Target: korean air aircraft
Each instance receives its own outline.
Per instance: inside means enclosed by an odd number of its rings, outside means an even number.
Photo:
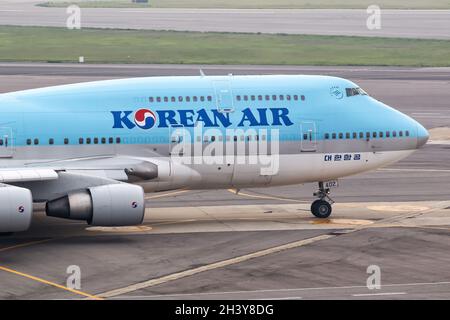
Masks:
[[[428,141],[428,132],[418,122],[371,97],[354,83],[341,78],[322,76],[202,76],[195,77],[160,77],[102,81],[14,92],[0,95],[0,233],[9,233],[28,230],[32,217],[33,202],[45,202],[47,216],[85,221],[94,226],[120,226],[141,224],[145,208],[144,193],[182,188],[205,189],[260,187],[318,182],[317,200],[312,203],[311,210],[314,216],[324,219],[331,214],[330,188],[338,178],[372,170],[395,162],[409,155]]]

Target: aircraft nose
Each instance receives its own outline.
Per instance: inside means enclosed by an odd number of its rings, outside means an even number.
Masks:
[[[429,138],[429,133],[421,124],[417,123],[417,148],[419,148],[426,144]]]

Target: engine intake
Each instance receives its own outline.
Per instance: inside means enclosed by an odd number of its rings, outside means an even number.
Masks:
[[[26,231],[29,227],[32,219],[33,203],[31,191],[27,189],[6,185],[0,185],[0,233],[5,233]]]
[[[113,184],[95,187],[83,190],[72,192],[65,196],[54,200],[48,201],[46,205],[46,212],[48,216],[76,220],[84,220],[89,224],[95,226],[128,226],[141,224],[143,220],[145,211],[145,202],[143,189],[139,186],[127,184]]]

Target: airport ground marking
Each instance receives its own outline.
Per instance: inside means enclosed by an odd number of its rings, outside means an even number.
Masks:
[[[213,263],[199,267],[171,274],[161,277],[138,283],[125,287],[98,294],[97,297],[108,298],[118,296],[139,290],[177,280],[183,278],[195,275],[200,273],[225,267],[247,261],[253,259],[262,257],[283,251],[296,248],[314,243],[318,241],[326,240],[337,236],[335,235],[326,234],[293,242],[278,246],[243,255],[225,260]]]
[[[21,272],[2,266],[0,266],[0,270],[19,276],[45,284],[73,293],[79,295],[83,296],[90,299],[97,300],[104,300],[103,298],[93,295],[87,293],[79,290],[73,289],[67,287],[47,280],[28,274]]]
[[[159,198],[167,196],[172,196],[178,194],[184,193],[190,191],[190,190],[183,189],[181,190],[180,190],[173,192],[162,194],[157,195],[153,196],[145,197],[145,200],[156,199],[154,198]]]
[[[372,293],[356,294],[352,294],[352,296],[357,297],[381,296],[399,295],[404,295],[408,293],[404,292],[386,292],[384,293]]]
[[[268,196],[254,195],[242,192],[236,193],[236,190],[234,189],[228,189],[228,191],[237,195],[239,195],[247,197],[264,199],[271,200],[279,200],[283,201],[301,203],[305,203],[304,201],[293,199],[287,198],[283,198],[271,196]]]
[[[245,294],[274,293],[290,292],[303,291],[311,291],[334,290],[357,289],[367,289],[367,286],[352,286],[318,287],[297,288],[275,289],[246,290],[242,291],[234,291],[212,292],[187,293],[183,294],[173,294],[151,295],[139,295],[121,296],[116,298],[121,299],[158,298],[162,298],[173,297],[182,299],[186,297],[193,296],[206,296],[206,300],[210,294],[211,296],[218,295],[230,295]],[[435,282],[392,284],[382,284],[382,288],[389,287],[402,287],[427,286],[446,285],[450,285],[449,281],[445,282]]]
[[[40,240],[28,242],[12,246],[1,248],[0,247],[0,252],[8,251],[11,250],[19,248],[26,247],[33,245],[44,243],[53,240],[53,238],[49,238],[49,239]]]

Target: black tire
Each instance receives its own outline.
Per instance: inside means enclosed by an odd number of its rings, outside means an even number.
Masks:
[[[323,219],[327,218],[331,215],[332,211],[332,207],[331,206],[327,201],[321,200],[317,200],[312,203],[311,207],[311,211],[314,216],[318,218]]]

